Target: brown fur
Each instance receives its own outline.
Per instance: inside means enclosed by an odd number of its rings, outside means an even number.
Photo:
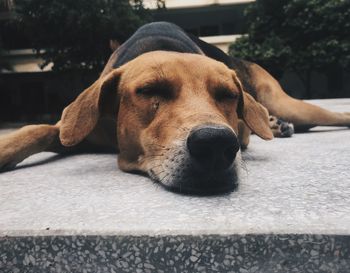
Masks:
[[[242,83],[249,82],[245,90],[250,93],[254,94],[255,99],[265,107],[271,115],[289,122],[293,123],[297,131],[311,128],[318,125],[325,126],[350,126],[350,113],[338,113],[329,111],[320,107],[291,97],[286,94],[278,82],[265,70],[257,64],[241,61],[246,69],[245,69]]]
[[[88,150],[93,147],[104,147],[120,151],[119,164],[121,169],[128,171],[132,170],[147,171],[147,156],[157,153],[155,144],[165,146],[180,137],[184,138],[191,128],[204,123],[211,123],[225,125],[238,132],[238,115],[243,119],[251,130],[264,139],[269,139],[273,137],[269,128],[267,111],[248,94],[244,92],[235,72],[229,69],[221,63],[201,55],[180,53],[163,52],[159,51],[144,54],[123,66],[117,69],[107,71],[95,83],[80,94],[77,99],[64,109],[61,120],[54,126],[45,125],[33,126],[28,126],[14,133],[2,137],[0,144],[0,168],[11,167],[32,154],[47,150],[61,151],[78,150]],[[167,92],[167,94],[147,94],[148,90],[143,90],[143,94],[137,94],[138,90],[146,87],[155,89],[160,88],[157,92]],[[215,97],[218,92],[232,92],[232,98],[221,98],[219,102]],[[20,145],[16,145],[20,138],[25,140]],[[166,90],[160,90],[164,86]],[[228,94],[218,94],[224,96]]]
[[[272,139],[273,135],[269,126],[268,113],[292,122],[297,126],[334,125],[350,125],[350,113],[334,113],[292,98],[285,94],[275,79],[259,66],[252,64],[248,68],[250,80],[248,91],[246,84],[242,85],[235,72],[219,62],[202,55],[195,54],[154,51],[140,56],[117,69],[112,69],[111,63],[117,56],[112,57],[101,76],[95,83],[80,94],[77,99],[64,109],[61,120],[55,125],[30,125],[0,138],[0,170],[5,170],[13,167],[30,155],[44,151],[66,152],[75,151],[119,151],[119,165],[122,170],[147,172],[153,178],[157,173],[157,164],[167,156],[166,151],[174,152],[177,142],[186,138],[193,127],[209,123],[229,127],[238,135],[242,146],[247,147],[251,130],[263,139]]]

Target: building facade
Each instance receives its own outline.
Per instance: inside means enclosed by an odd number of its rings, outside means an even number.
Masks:
[[[177,24],[188,32],[200,37],[207,42],[219,47],[226,52],[227,52],[229,44],[231,44],[237,37],[246,32],[246,27],[244,19],[244,11],[250,2],[254,2],[251,0],[194,0],[190,1],[182,0],[165,0],[166,9],[156,9],[154,16],[156,21],[168,21]],[[155,9],[155,1],[147,1],[149,7]]]

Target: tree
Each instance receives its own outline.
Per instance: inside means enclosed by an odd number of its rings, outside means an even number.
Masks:
[[[326,74],[338,68],[350,70],[350,1],[338,0],[258,0],[246,10],[246,16],[249,23],[247,35],[240,38],[230,46],[230,55],[253,61],[261,65],[271,72],[275,77],[280,78],[284,71],[291,71],[296,73],[303,82],[307,91],[307,97],[311,97],[310,89],[311,71],[317,71]]]
[[[109,39],[115,39],[122,42],[136,30],[141,25],[151,20],[151,16],[150,11],[144,8],[142,0],[135,0],[133,1],[124,0],[17,0],[17,23],[24,31],[31,41],[32,47],[40,57],[45,60],[42,67],[52,62],[54,70],[81,69],[101,69],[110,54],[109,43]]]
[[[2,69],[9,69],[8,63],[4,60],[3,56],[5,52],[4,51],[1,38],[0,36],[0,73]]]

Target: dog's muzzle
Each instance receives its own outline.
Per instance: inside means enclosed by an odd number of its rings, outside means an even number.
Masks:
[[[183,193],[206,195],[231,192],[235,189],[238,183],[238,172],[240,165],[239,149],[240,147],[238,140],[234,132],[231,128],[220,125],[203,125],[192,128],[183,142],[175,144],[162,158],[161,162],[157,161],[160,167],[154,168],[150,175],[154,179],[170,190]]]

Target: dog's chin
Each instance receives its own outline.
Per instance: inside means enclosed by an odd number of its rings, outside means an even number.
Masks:
[[[222,172],[202,172],[188,171],[174,174],[170,178],[165,181],[160,180],[156,179],[163,187],[170,191],[183,194],[205,196],[227,194],[232,192],[236,190],[238,185],[238,176],[236,171],[234,167],[229,169]]]

